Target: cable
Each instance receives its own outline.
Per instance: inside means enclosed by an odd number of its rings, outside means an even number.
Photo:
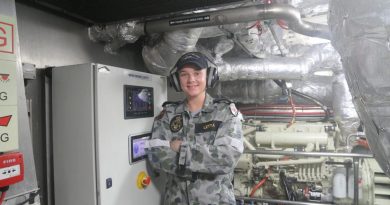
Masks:
[[[324,121],[328,121],[330,116],[330,112],[326,105],[325,105],[322,103],[317,99],[311,96],[305,94],[293,89],[290,89],[291,93],[299,97],[304,98],[313,102],[321,107],[325,112],[325,116],[323,120]],[[285,83],[285,81],[281,80],[274,80],[275,83],[281,88],[282,88],[282,91],[286,88]]]
[[[0,198],[0,205],[2,205],[6,195],[6,193],[9,188],[9,186],[4,186],[6,187],[1,187],[0,190],[2,192]]]
[[[293,110],[291,121],[288,123],[287,128],[289,128],[294,122],[295,124],[296,112],[295,105],[293,101],[293,99],[291,95],[291,94],[290,92],[289,99],[292,109],[292,112]]]

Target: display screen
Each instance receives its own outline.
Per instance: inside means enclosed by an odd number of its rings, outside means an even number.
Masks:
[[[153,88],[149,87],[137,86],[125,85],[124,88],[124,96],[125,110],[124,115],[125,113],[125,119],[129,119],[147,117],[153,117],[154,115],[154,108],[153,97],[154,99],[153,92]]]
[[[145,145],[151,136],[151,132],[146,134],[131,136],[129,136],[129,163],[131,164],[146,158],[146,156]]]

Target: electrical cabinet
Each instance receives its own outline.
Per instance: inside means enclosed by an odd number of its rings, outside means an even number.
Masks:
[[[166,77],[105,65],[91,63],[78,65],[54,68],[52,74],[52,104],[53,126],[53,147],[55,199],[56,205],[80,204],[87,205],[156,204],[160,203],[160,187],[164,182],[150,171],[145,160],[144,142],[150,137],[154,117],[162,110],[162,104],[167,98]]]

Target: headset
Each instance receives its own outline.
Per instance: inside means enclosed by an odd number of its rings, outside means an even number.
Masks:
[[[206,74],[206,88],[214,88],[217,83],[219,79],[217,65],[211,61],[208,57],[203,54],[199,52],[191,52],[183,55],[181,58],[185,56],[192,55],[200,55],[206,58],[208,63],[206,64],[211,64],[214,66],[209,66],[205,69],[207,69]],[[172,68],[168,77],[168,80],[170,84],[177,92],[181,92],[182,90],[180,84],[178,68],[177,67],[177,62],[173,68]]]

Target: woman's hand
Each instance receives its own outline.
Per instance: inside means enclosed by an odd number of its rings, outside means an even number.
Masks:
[[[174,141],[170,141],[170,147],[173,151],[178,152],[180,151],[180,149],[182,141],[180,140],[172,140]]]

